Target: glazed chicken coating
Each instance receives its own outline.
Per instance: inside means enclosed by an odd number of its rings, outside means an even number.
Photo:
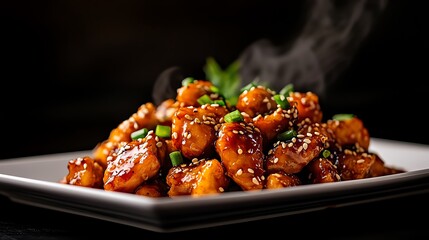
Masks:
[[[256,86],[258,87],[253,87],[248,90],[243,91],[239,96],[237,102],[236,107],[240,112],[244,112],[253,118],[261,114],[262,115],[269,112],[277,109],[277,104],[272,96],[276,93],[269,89],[263,86]]]
[[[259,130],[252,125],[244,122],[233,122],[229,123],[223,123],[219,131],[217,140],[216,141],[216,150],[220,157],[223,164],[227,171],[227,175],[243,190],[259,190],[263,188],[265,179],[264,175],[265,171],[263,166],[264,160],[262,135]]]
[[[322,150],[326,148],[328,143],[329,137],[325,135],[323,131],[320,131],[320,125],[317,123],[299,129],[297,136],[287,141],[279,141],[274,144],[274,148],[269,151],[267,156],[266,167],[267,171],[271,173],[282,171],[291,174],[300,172],[305,166],[322,152]]]
[[[225,107],[214,104],[206,104],[200,107],[194,107],[190,106],[186,107],[180,107],[173,116],[172,123],[172,142],[174,147],[182,152],[182,155],[188,159],[208,157],[215,153],[215,148],[214,143],[216,139],[216,133],[220,125],[219,121],[228,111]]]
[[[323,113],[321,110],[321,108],[318,95],[312,92],[291,92],[287,98],[287,99],[291,105],[295,105],[297,109],[298,113],[298,124],[301,124],[302,122],[319,123],[323,120]]]
[[[302,184],[300,179],[297,175],[293,174],[289,174],[281,172],[277,172],[279,173],[274,173],[270,174],[267,176],[266,185],[265,189],[273,189],[290,187],[297,186]]]
[[[332,132],[337,143],[341,146],[353,145],[357,144],[357,146],[362,148],[367,151],[369,147],[370,142],[370,138],[369,133],[367,129],[364,125],[361,119],[355,116],[351,118],[343,120],[337,120],[329,119],[326,123],[328,127]]]
[[[154,104],[150,102],[143,104],[138,108],[137,112],[132,114],[128,119],[122,122],[114,129],[110,133],[108,139],[101,143],[97,145],[93,152],[94,159],[98,161],[104,168],[107,167],[107,157],[117,148],[119,143],[124,142],[131,142],[131,133],[140,129],[144,128],[153,129],[159,122],[156,115],[156,108]]]
[[[340,177],[341,175],[341,180],[350,180],[367,178],[374,163],[376,158],[377,157],[373,154],[365,152],[361,152],[345,149],[344,152],[340,153],[338,157],[338,170]]]
[[[138,195],[156,198],[159,197],[163,197],[167,196],[168,187],[166,183],[159,178],[155,178],[147,181],[142,184],[143,185],[138,186],[135,192],[136,195]]]
[[[180,108],[181,107],[192,106],[200,106],[199,102],[198,104],[198,99],[204,95],[208,95],[212,100],[217,99],[219,99],[219,95],[213,91],[214,86],[210,81],[200,80],[196,80],[187,85],[183,86],[178,89],[177,90],[177,94],[176,99],[179,103]]]
[[[170,197],[174,196],[185,195],[200,196],[210,194],[216,194],[224,192],[227,188],[229,184],[230,179],[226,176],[224,168],[220,162],[216,159],[204,160],[206,159],[201,159],[201,160],[193,162],[189,164],[182,164],[178,166],[172,167],[166,177],[166,181],[170,188],[169,189],[168,194]]]
[[[368,174],[368,177],[374,177],[388,175],[400,173],[405,172],[405,170],[397,168],[395,168],[387,166],[386,165],[385,163],[378,154],[373,153],[371,154],[375,155],[375,159],[374,163],[371,167]]]
[[[134,192],[137,187],[146,181],[157,176],[164,162],[166,151],[166,145],[163,139],[156,136],[152,130],[150,130],[145,138],[131,141],[121,148],[116,157],[108,162],[108,166],[104,173],[104,189],[109,191],[130,192],[128,193]]]
[[[259,115],[252,119],[254,124],[260,131],[262,135],[263,139],[263,145],[264,149],[271,145],[276,138],[278,134],[293,128],[297,120],[298,115],[297,110],[293,105],[291,108],[287,109],[277,108],[273,113],[265,115],[266,116]]]
[[[155,115],[158,121],[158,124],[165,125],[171,125],[172,121],[172,118],[179,106],[179,102],[178,102],[173,99],[166,99],[157,106],[156,110]]]
[[[307,178],[308,183],[315,184],[320,183],[324,183],[341,181],[341,177],[338,173],[337,167],[329,160],[325,158],[316,158],[311,161],[305,168],[305,171]]]
[[[89,156],[80,157],[73,159],[69,161],[67,166],[68,170],[68,174],[67,174],[65,179],[67,184],[93,188],[103,188],[103,175],[104,171],[102,166],[100,165]]]

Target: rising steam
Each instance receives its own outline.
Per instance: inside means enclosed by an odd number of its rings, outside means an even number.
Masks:
[[[324,98],[325,89],[347,68],[358,48],[370,31],[377,19],[385,8],[388,0],[355,0],[349,1],[321,0],[307,1],[311,3],[305,16],[306,20],[301,31],[296,38],[282,45],[275,45],[266,39],[259,40],[247,47],[238,58],[241,65],[240,74],[243,86],[253,81],[264,82],[274,90],[278,91],[288,83],[293,83],[296,90],[303,91],[312,91]],[[174,84],[180,83],[183,78],[179,68],[174,67],[164,71],[157,80],[153,88],[153,99],[156,104],[167,98],[174,98],[176,93]],[[288,29],[278,29],[278,31],[288,31]]]
[[[288,49],[284,46],[276,46],[266,39],[258,41],[248,47],[241,55],[239,59],[242,65],[241,72],[243,84],[256,80],[267,83],[273,90],[278,90],[288,83],[293,83],[296,89],[313,91],[323,97],[325,90],[348,66],[361,43],[369,33],[377,18],[386,6],[386,0],[378,0],[374,1],[368,0],[338,1],[327,0],[325,1],[309,1],[313,4],[309,9],[308,15],[302,31],[292,43],[288,43]],[[279,29],[279,31],[287,31],[287,29]]]

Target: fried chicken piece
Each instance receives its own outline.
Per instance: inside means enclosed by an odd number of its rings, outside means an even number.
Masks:
[[[218,133],[219,137],[216,141],[216,150],[220,157],[223,164],[227,171],[227,175],[244,190],[259,190],[263,188],[265,178],[264,175],[265,172],[263,164],[264,160],[262,136],[259,130],[252,125],[244,122],[233,122],[229,123],[223,123]]]
[[[150,130],[145,138],[131,141],[121,148],[116,157],[108,162],[108,165],[103,178],[105,190],[124,192],[134,192],[137,187],[146,181],[157,176],[161,167],[164,163],[167,148],[164,140],[156,136],[152,130]]]
[[[177,94],[176,99],[179,103],[180,108],[181,107],[192,106],[197,107],[201,105],[198,103],[198,99],[204,95],[208,95],[212,100],[218,99],[220,98],[218,94],[213,91],[214,86],[211,81],[201,80],[196,80],[187,85],[183,86],[178,89],[177,90]]]
[[[89,156],[79,157],[69,161],[67,166],[68,170],[68,174],[66,176],[65,180],[67,184],[93,188],[103,188],[103,167],[99,163],[95,161]]]
[[[215,151],[214,143],[216,139],[216,132],[219,127],[219,121],[228,111],[225,107],[214,104],[207,104],[200,107],[182,107],[177,110],[172,119],[172,141],[174,148],[175,148],[181,151],[183,156],[190,159],[195,158],[202,158],[211,156]]]
[[[364,125],[361,119],[355,116],[351,118],[343,120],[337,120],[329,119],[326,123],[328,127],[332,132],[337,143],[341,146],[353,145],[357,144],[357,147],[361,147],[367,152],[369,147],[370,141],[370,137],[369,133],[367,129]]]
[[[299,172],[311,161],[315,158],[318,157],[321,152],[327,145],[329,137],[320,130],[318,122],[305,127],[298,130],[298,135],[290,140],[286,141],[279,141],[274,144],[274,148],[269,151],[267,156],[266,167],[267,171],[271,173],[282,171],[290,174]]]
[[[266,189],[274,189],[290,187],[301,185],[302,183],[298,176],[294,174],[289,174],[281,172],[277,172],[279,173],[272,173],[267,176],[266,185]]]
[[[244,91],[239,95],[236,106],[237,109],[248,114],[252,118],[257,116],[261,114],[262,115],[269,112],[277,109],[277,104],[273,97],[275,93],[268,88],[260,85]]]
[[[361,179],[366,178],[370,175],[370,171],[375,161],[376,157],[374,154],[347,149],[346,148],[343,152],[338,155],[338,170],[340,177],[341,175],[341,180],[346,180]]]
[[[265,115],[266,116],[259,115],[252,119],[255,125],[260,131],[262,135],[263,139],[263,143],[264,149],[271,145],[276,138],[278,134],[293,128],[297,120],[297,115],[298,117],[297,111],[295,107],[291,107],[290,109],[284,110],[278,107],[273,113]]]
[[[312,92],[291,92],[287,98],[287,99],[291,105],[295,105],[297,109],[298,113],[298,124],[301,124],[302,122],[319,123],[323,120],[323,113],[321,110],[321,108],[318,95]]]
[[[153,103],[149,102],[144,104],[143,104],[138,108],[137,112],[132,114],[130,118],[122,122],[114,129],[110,133],[108,139],[99,144],[94,148],[93,153],[93,158],[97,161],[105,168],[107,167],[107,157],[118,147],[119,143],[124,142],[131,142],[131,133],[135,131],[139,130],[143,128],[153,129],[159,122],[156,115],[156,108]]]
[[[168,185],[160,179],[159,178],[155,178],[147,181],[142,184],[143,185],[138,186],[135,192],[136,195],[138,195],[150,197],[155,198],[168,196],[167,193],[168,189]]]
[[[388,175],[405,172],[405,170],[393,167],[387,166],[386,167],[385,163],[378,154],[374,154],[373,152],[373,155],[375,155],[375,159],[374,163],[371,167],[369,171],[368,177],[374,177]]]
[[[224,168],[220,162],[216,159],[207,160],[201,159],[201,160],[193,162],[189,164],[181,164],[181,165],[172,167],[166,177],[166,182],[170,188],[167,194],[171,197],[174,196],[185,195],[200,196],[210,194],[216,194],[224,192],[228,186],[230,179],[226,176]]]
[[[338,173],[337,167],[329,160],[325,158],[316,158],[311,161],[305,168],[305,172],[308,178],[307,177],[308,182],[312,184],[323,183],[336,182],[341,180],[340,176]]]
[[[155,115],[160,125],[171,125],[172,121],[172,118],[175,112],[178,108],[179,106],[179,102],[178,102],[173,99],[167,99],[160,103],[162,104],[157,106],[156,110]]]

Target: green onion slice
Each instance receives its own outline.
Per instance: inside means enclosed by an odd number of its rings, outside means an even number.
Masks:
[[[207,104],[211,104],[213,102],[211,98],[206,94],[202,96],[197,99],[197,102],[201,105]]]
[[[182,80],[182,86],[188,86],[189,84],[194,82],[194,78],[190,77],[188,77]]]
[[[226,105],[224,100],[214,100],[213,103],[218,104],[220,106],[226,106]]]
[[[141,139],[145,137],[148,133],[148,129],[146,128],[142,128],[142,129],[135,131],[131,133],[131,138],[132,140],[136,140],[141,138]]]
[[[155,130],[155,134],[159,137],[166,138],[170,137],[171,133],[171,127],[169,126],[161,125],[157,125]]]
[[[244,120],[243,116],[242,116],[240,111],[239,110],[235,110],[229,113],[224,116],[224,121],[229,123],[232,122],[240,122]]]
[[[354,116],[354,114],[336,114],[334,115],[333,115],[332,119],[335,120],[341,121],[344,120],[352,119]]]
[[[219,88],[214,85],[213,85],[211,86],[210,87],[210,91],[214,93],[219,93],[220,89],[219,91]]]
[[[288,84],[281,89],[279,93],[280,95],[284,95],[284,96],[288,97],[290,93],[294,91],[294,87],[292,83],[290,83]]]
[[[277,135],[277,139],[281,141],[285,141],[293,139],[292,138],[297,136],[297,132],[295,130],[291,129]]]
[[[173,166],[177,166],[183,163],[183,159],[182,155],[180,151],[174,151],[169,154],[169,155],[171,162]]]
[[[252,82],[246,85],[247,86],[242,87],[240,91],[241,93],[247,90],[247,91],[251,89],[252,87],[256,87],[258,86],[254,83]]]
[[[322,155],[324,158],[328,158],[331,154],[331,152],[327,149],[326,149],[322,151]]]
[[[276,95],[273,96],[273,97],[276,103],[283,109],[284,109],[284,110],[289,108],[290,106],[290,105],[287,99],[284,95],[278,94]]]

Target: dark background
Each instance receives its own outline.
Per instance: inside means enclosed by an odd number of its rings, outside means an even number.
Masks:
[[[207,57],[212,56],[224,67],[239,57],[246,47],[259,39],[268,39],[277,43],[287,42],[297,34],[305,19],[304,13],[308,6],[306,1],[176,1],[3,1],[0,5],[1,53],[2,63],[0,68],[2,91],[0,102],[2,126],[1,135],[3,148],[0,152],[0,159],[92,149],[97,143],[107,138],[110,131],[136,111],[141,104],[152,100],[152,90],[154,83],[163,71],[174,66],[179,67],[185,76],[204,78],[203,67]],[[427,98],[428,40],[427,9],[418,1],[389,1],[369,34],[361,44],[351,63],[329,88],[321,102],[325,117],[340,112],[354,113],[362,118],[372,137],[428,144],[426,120]]]

